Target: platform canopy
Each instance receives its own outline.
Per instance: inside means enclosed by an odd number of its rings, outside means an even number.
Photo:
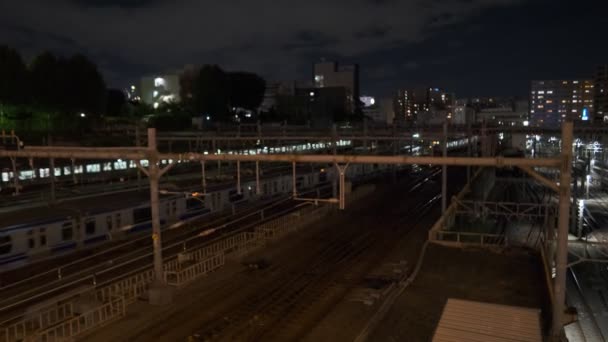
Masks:
[[[509,342],[513,341],[526,342],[541,342],[540,310],[534,309],[453,299],[448,299],[433,338],[432,342]]]

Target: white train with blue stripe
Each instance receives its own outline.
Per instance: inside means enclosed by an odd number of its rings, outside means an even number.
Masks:
[[[149,231],[151,227],[151,212],[148,198],[149,193],[145,191],[126,194],[99,196],[66,203],[76,206],[42,207],[0,215],[0,269],[8,265],[21,264],[34,257],[51,255],[77,249],[87,248],[111,239],[121,239],[133,234]],[[161,224],[164,228],[176,227],[186,221],[200,218],[212,212],[221,211],[233,205],[244,203],[256,197],[255,180],[242,182],[240,195],[233,185],[227,188],[211,190],[202,198],[187,198],[183,195],[166,197],[161,195],[160,204],[160,214]],[[289,193],[292,189],[292,178],[290,174],[260,180],[262,196],[271,196],[282,193]],[[335,170],[332,166],[320,171],[314,170],[297,176],[296,185],[298,189],[312,188],[333,178]],[[385,165],[351,165],[347,170],[347,177],[353,179],[387,169]]]

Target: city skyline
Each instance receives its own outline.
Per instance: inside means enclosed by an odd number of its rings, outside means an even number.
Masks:
[[[592,77],[596,65],[605,64],[608,46],[593,43],[601,40],[601,32],[590,28],[601,16],[595,1],[579,1],[575,7],[546,1],[519,1],[497,0],[455,1],[422,4],[414,1],[366,0],[330,4],[314,1],[299,5],[260,3],[235,9],[228,3],[211,6],[184,0],[172,5],[167,1],[150,0],[114,1],[108,0],[62,0],[52,4],[40,1],[24,3],[8,1],[0,5],[0,41],[16,48],[29,60],[43,49],[62,54],[84,53],[97,63],[110,86],[123,88],[143,76],[163,72],[189,64],[218,64],[228,70],[247,70],[258,73],[269,80],[307,79],[313,64],[323,58],[361,65],[361,92],[384,97],[403,87],[430,85],[448,89],[463,97],[476,96],[527,95],[532,79],[572,79]]]

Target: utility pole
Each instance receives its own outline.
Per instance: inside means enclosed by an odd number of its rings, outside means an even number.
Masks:
[[[148,176],[150,184],[150,202],[152,225],[153,255],[153,261],[155,278],[151,285],[149,291],[149,302],[153,305],[165,305],[172,302],[172,290],[166,283],[164,275],[162,252],[162,236],[160,219],[159,196],[159,183],[161,176],[173,167],[173,163],[169,164],[162,170],[159,165],[159,155],[156,143],[156,130],[153,128],[148,128],[148,148],[146,152],[149,165],[147,170],[142,167],[139,160],[136,161],[138,167],[142,172]]]
[[[552,329],[552,336],[555,341],[560,340],[565,319],[566,278],[568,251],[568,234],[570,206],[572,161],[573,122],[564,122],[562,128],[562,139],[561,154],[562,164],[560,170],[559,199],[559,210],[557,240],[556,257],[556,274],[554,284],[554,295]]]
[[[441,197],[442,203],[442,214],[445,214],[447,206],[447,165],[443,164],[442,167],[442,199]],[[447,141],[448,123],[446,118],[443,124],[443,152],[443,158],[447,157]]]

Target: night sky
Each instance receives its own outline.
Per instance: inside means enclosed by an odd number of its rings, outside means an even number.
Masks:
[[[605,1],[425,0],[416,1],[382,0],[233,0],[209,1],[187,0],[1,0],[0,5],[0,43],[15,47],[28,59],[45,49],[60,54],[84,53],[98,64],[110,86],[123,87],[142,76],[182,67],[186,64],[218,64],[228,70],[245,70],[259,73],[269,80],[309,79],[311,74],[311,64],[323,58],[359,63],[361,67],[361,85],[363,93],[379,96],[390,94],[397,88],[421,85],[439,86],[455,92],[457,96],[527,95],[530,79],[591,78],[595,65],[608,63],[608,10]]]

